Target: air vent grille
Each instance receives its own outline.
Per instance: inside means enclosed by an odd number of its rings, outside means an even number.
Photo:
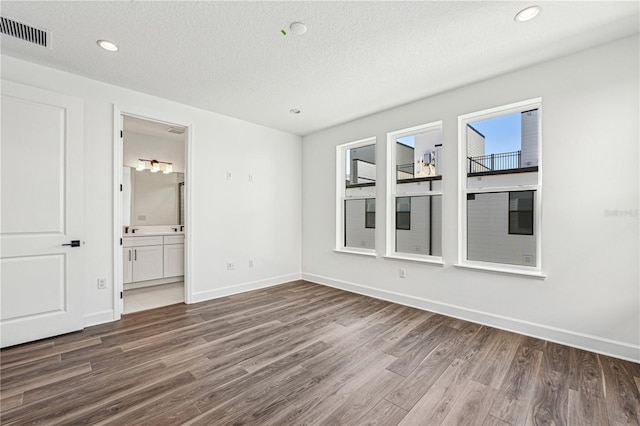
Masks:
[[[44,47],[48,47],[50,40],[50,31],[41,29],[1,16],[0,17],[0,32],[7,35]]]

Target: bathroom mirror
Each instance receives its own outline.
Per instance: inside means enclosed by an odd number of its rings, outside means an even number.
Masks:
[[[139,171],[131,167],[129,172],[124,174],[126,181],[126,176],[130,175],[130,226],[184,225],[184,173],[152,173],[148,170]]]

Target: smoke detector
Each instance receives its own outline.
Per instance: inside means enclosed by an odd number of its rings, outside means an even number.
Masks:
[[[169,133],[181,135],[185,133],[185,128],[183,127],[171,127],[167,130]]]

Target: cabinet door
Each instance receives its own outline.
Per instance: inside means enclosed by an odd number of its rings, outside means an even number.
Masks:
[[[150,246],[136,247],[132,248],[133,252],[133,261],[132,276],[134,282],[163,278],[163,246]]]
[[[129,248],[123,248],[123,283],[131,283],[133,280],[132,274],[133,260],[133,249]]]
[[[171,245],[164,245],[164,277],[171,277],[184,275],[184,244],[175,244]]]

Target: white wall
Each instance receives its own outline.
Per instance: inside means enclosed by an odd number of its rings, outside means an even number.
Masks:
[[[300,276],[301,198],[300,137],[228,117],[22,61],[2,55],[2,78],[81,98],[84,102],[85,129],[84,165],[76,165],[84,168],[85,206],[85,231],[83,236],[85,255],[85,321],[87,325],[111,320],[113,316],[113,139],[113,104],[124,112],[167,122],[191,126],[192,140],[188,180],[192,199],[188,218],[191,276],[193,287],[193,302],[294,279]],[[107,277],[108,290],[97,290],[96,277]],[[227,260],[234,261],[237,270],[226,271]],[[253,258],[255,267],[248,269],[248,257]],[[255,182],[248,183],[249,172],[255,174]],[[232,181],[226,179],[227,170],[233,173]]]
[[[303,278],[435,311],[629,359],[640,360],[639,226],[638,221],[639,170],[638,166],[639,114],[639,44],[636,36],[425,99],[303,137]],[[547,276],[545,280],[455,268],[458,253],[457,194],[457,116],[464,114],[542,96],[542,174],[543,178],[542,211],[542,267]],[[333,252],[335,230],[335,145],[373,136],[384,142],[387,132],[443,119],[443,266],[384,259],[385,231],[383,227],[376,228],[377,258]],[[384,205],[387,178],[385,168],[377,169],[377,205]],[[377,144],[378,164],[385,164],[385,144]],[[398,267],[406,268],[407,279],[398,278]],[[598,165],[598,174],[586,164]],[[378,217],[377,224],[385,223],[385,217]],[[385,209],[378,209],[377,215],[386,215]]]

